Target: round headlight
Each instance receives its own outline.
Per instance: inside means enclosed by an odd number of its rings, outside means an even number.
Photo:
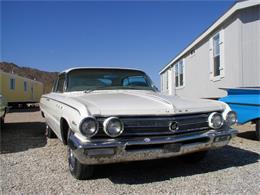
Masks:
[[[80,125],[80,130],[82,134],[88,137],[91,137],[95,135],[98,131],[98,124],[95,119],[96,118],[89,117],[84,119],[83,119]]]
[[[237,123],[237,116],[236,112],[232,111],[231,111],[227,113],[226,118],[226,122],[228,126],[231,126]]]
[[[208,120],[209,127],[213,128],[214,129],[218,129],[222,127],[224,122],[224,120],[221,114],[216,112],[214,112],[210,114]]]
[[[120,135],[120,133],[121,135],[124,129],[124,126],[121,120],[116,117],[109,117],[111,118],[107,118],[104,122],[103,124],[104,130],[104,131],[108,136],[112,137],[116,137]]]

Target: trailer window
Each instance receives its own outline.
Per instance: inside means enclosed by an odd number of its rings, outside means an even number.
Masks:
[[[185,86],[184,85],[184,64],[183,60],[178,61],[174,66],[175,66],[175,86],[176,88],[181,87]]]
[[[182,69],[184,69],[183,65],[183,61],[182,59],[179,63],[179,86],[183,86],[184,82],[184,75],[183,77],[184,70]]]
[[[28,86],[27,88],[27,83],[28,82],[24,81],[24,90],[26,93]]]
[[[219,76],[220,74],[220,40],[219,33],[217,34],[213,37],[213,72],[214,76]]]
[[[16,79],[12,78],[10,80],[10,89],[13,90],[15,89],[15,80]]]
[[[175,66],[175,86],[178,87],[179,87],[179,66],[178,62]]]
[[[166,90],[170,89],[169,88],[169,71],[167,69],[166,74]]]

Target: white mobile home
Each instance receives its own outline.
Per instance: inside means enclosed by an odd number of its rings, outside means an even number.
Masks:
[[[161,81],[161,91],[166,94],[183,96],[187,97],[204,98],[219,98],[225,96],[226,92],[218,88],[237,87],[251,87],[260,86],[260,0],[249,0],[247,1],[239,1],[232,6],[227,12],[216,21],[195,40],[163,68],[160,73]]]

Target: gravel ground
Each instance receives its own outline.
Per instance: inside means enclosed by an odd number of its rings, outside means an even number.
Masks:
[[[66,149],[59,140],[55,139],[47,140],[44,136],[45,127],[44,122],[39,113],[36,109],[32,109],[28,112],[23,111],[8,113],[6,117],[6,125],[1,131],[1,147],[0,166],[1,170],[0,177],[1,194],[112,194],[259,194],[260,190],[260,165],[259,161],[260,147],[260,142],[256,141],[254,135],[254,125],[246,125],[239,127],[240,133],[238,137],[232,140],[229,145],[221,149],[211,151],[206,159],[196,164],[187,164],[182,162],[179,158],[165,159],[158,160],[98,166],[95,173],[94,179],[90,180],[82,181],[75,180],[69,173],[66,157]]]

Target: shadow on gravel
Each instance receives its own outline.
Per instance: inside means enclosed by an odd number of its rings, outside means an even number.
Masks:
[[[25,151],[29,149],[34,148],[44,147],[47,143],[46,137],[44,136],[45,132],[45,124],[42,122],[27,122],[25,123],[6,123],[5,122],[3,130],[1,127],[1,152],[2,154],[7,153],[13,153],[18,152]]]
[[[256,131],[254,130],[252,131],[248,131],[239,133],[237,136],[245,139],[252,140],[253,140],[257,141],[256,135]]]
[[[259,154],[246,150],[238,148],[231,146],[224,147],[224,148],[209,152],[208,156],[202,161],[198,163],[194,164],[185,163],[178,157],[169,159],[165,159],[149,161],[135,162],[122,164],[118,164],[106,165],[98,166],[95,170],[95,179],[105,178],[109,178],[114,184],[128,184],[132,185],[137,184],[141,184],[164,181],[178,177],[188,176],[221,170],[229,168],[234,167],[244,166],[249,164],[256,163],[259,159]]]
[[[40,108],[38,107],[30,107],[26,108],[10,108],[8,111],[8,113],[12,113],[27,112],[36,112],[40,111]]]

